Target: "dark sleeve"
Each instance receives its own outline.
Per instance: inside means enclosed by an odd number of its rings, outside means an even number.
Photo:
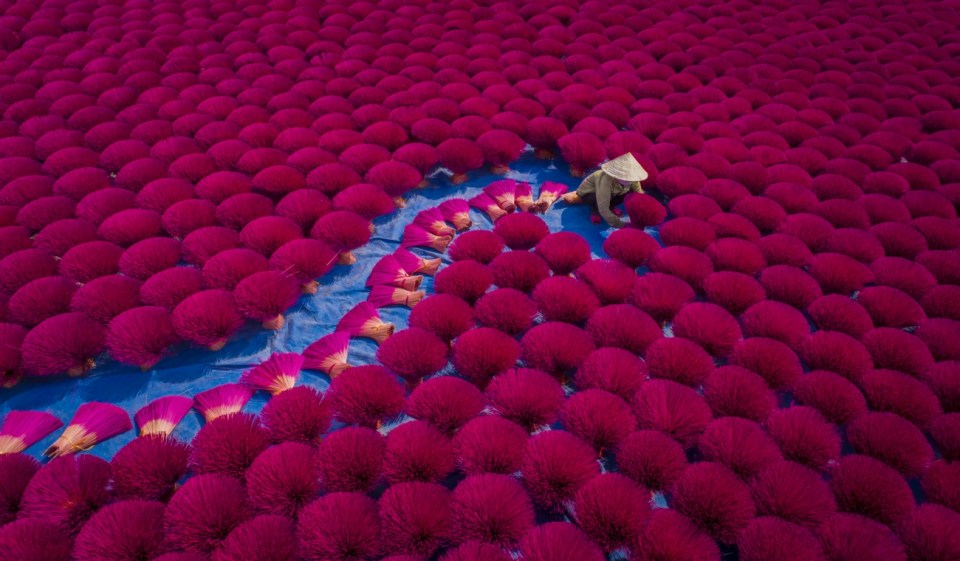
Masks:
[[[596,189],[597,207],[599,213],[609,226],[616,228],[622,228],[624,224],[617,215],[613,213],[610,207],[612,195],[610,182],[613,180],[605,177],[597,182]]]

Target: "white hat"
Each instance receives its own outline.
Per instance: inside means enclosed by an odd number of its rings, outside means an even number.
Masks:
[[[648,178],[648,174],[632,154],[628,152],[614,159],[607,161],[600,166],[602,171],[616,179],[627,181],[642,181]]]

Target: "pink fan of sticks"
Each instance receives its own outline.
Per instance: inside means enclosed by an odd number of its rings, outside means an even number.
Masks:
[[[193,406],[193,400],[183,396],[165,396],[155,400],[138,410],[135,416],[135,421],[140,430],[140,436],[158,435],[168,437]]]
[[[210,422],[220,417],[240,412],[246,403],[252,398],[253,390],[242,384],[233,383],[221,385],[194,395],[194,407],[203,415],[206,422]]]
[[[410,275],[401,265],[395,256],[387,255],[380,259],[373,268],[366,282],[366,287],[381,285],[398,287],[410,290],[415,290],[419,288],[423,277],[419,275]]]
[[[332,379],[337,377],[345,370],[352,366],[347,362],[350,333],[343,331],[335,331],[335,332],[320,338],[305,349],[303,353],[304,360],[304,368],[322,371]]]
[[[425,295],[424,290],[410,291],[402,288],[379,285],[371,288],[367,301],[379,308],[394,305],[406,306],[412,309]]]
[[[439,236],[421,227],[414,224],[410,224],[404,227],[403,237],[401,241],[401,247],[405,248],[414,247],[422,247],[435,250],[441,253],[445,252],[449,244],[452,240],[452,236]]]
[[[469,215],[469,204],[467,200],[459,199],[450,199],[441,203],[438,207],[443,216],[445,221],[453,224],[457,231],[462,231],[468,229],[473,225]]]
[[[515,198],[514,200],[517,208],[518,208],[523,212],[529,212],[535,203],[532,194],[532,189],[529,183],[523,182],[517,182],[515,190]]]
[[[507,213],[511,213],[516,210],[516,206],[515,202],[517,182],[511,179],[503,179],[494,182],[483,188],[483,192],[487,194],[499,207]]]
[[[11,411],[6,416],[0,430],[0,455],[18,453],[28,448],[54,431],[63,426],[63,422],[49,413],[38,411]]]
[[[352,337],[364,337],[372,339],[379,344],[383,343],[395,330],[395,325],[381,320],[377,307],[369,302],[361,302],[344,315],[336,327],[336,331],[346,332]]]
[[[132,429],[132,425],[128,415],[123,409],[113,404],[98,402],[90,402],[80,406],[74,415],[70,423],[56,441],[43,452],[44,456],[54,458],[88,450],[98,443]]]
[[[397,250],[392,254],[397,260],[403,269],[409,274],[421,274],[429,276],[435,275],[442,261],[439,257],[430,259],[421,257],[406,249],[401,248]]]
[[[508,213],[499,206],[494,199],[485,193],[481,193],[468,200],[470,206],[479,210],[487,214],[494,222]]]
[[[274,396],[295,386],[301,370],[305,361],[304,357],[297,353],[274,353],[269,358],[253,368],[245,372],[241,378],[241,382],[255,389],[268,391]]]
[[[429,208],[418,213],[412,223],[416,225],[437,236],[452,238],[455,234],[455,229],[448,225],[445,217],[439,208]]]
[[[535,204],[535,211],[542,213],[547,211],[552,204],[562,195],[566,193],[569,189],[567,185],[555,182],[545,182],[541,187],[540,194],[538,199]]]

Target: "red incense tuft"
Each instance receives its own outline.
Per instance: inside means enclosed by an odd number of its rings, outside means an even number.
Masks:
[[[547,322],[534,327],[524,335],[521,341],[522,359],[530,367],[539,369],[552,374],[559,378],[564,378],[581,363],[594,349],[594,345],[584,331],[570,324],[559,322]]]
[[[619,397],[599,389],[589,389],[573,394],[565,403],[560,413],[560,419],[565,429],[589,443],[601,455],[608,449],[616,447],[632,430],[636,423],[628,405]]]
[[[638,421],[638,428],[659,430],[670,436],[686,447],[691,447],[712,418],[711,411],[701,396],[691,389],[669,380],[653,380],[643,385],[637,393],[632,405]]]
[[[469,475],[484,473],[493,473],[512,474],[520,469],[528,438],[524,428],[504,418],[494,415],[481,415],[467,422],[455,435],[453,441],[459,468]]]
[[[380,186],[364,183],[359,183],[348,187],[333,196],[333,209],[353,212],[369,220],[392,213],[396,210],[397,206],[394,200]],[[307,231],[317,219],[315,219],[305,226]],[[280,212],[280,204],[277,211]],[[320,196],[324,194],[318,192]],[[294,192],[292,195],[300,192]],[[322,214],[317,216],[318,219]]]
[[[219,418],[240,412],[246,403],[252,398],[253,390],[246,386],[239,384],[226,384],[195,394],[193,405],[203,416],[207,423]]]
[[[276,330],[282,328],[284,323],[283,313],[296,303],[301,293],[298,283],[289,275],[276,271],[261,271],[248,276],[237,283],[233,291],[233,295],[238,309],[246,318],[262,322],[263,328]]]
[[[616,448],[615,455],[619,471],[632,479],[641,486],[656,491],[668,489],[687,466],[687,459],[682,447],[668,436],[658,431],[641,430],[633,432],[623,439]]]
[[[766,428],[787,459],[807,466],[816,470],[821,470],[840,456],[840,436],[836,428],[825,420],[815,409],[803,406],[793,406],[773,413],[766,422]]]
[[[497,374],[514,366],[521,353],[520,346],[515,339],[496,329],[484,327],[472,329],[464,333],[454,342],[452,360],[454,366],[459,374],[464,376],[476,385],[483,387]]]
[[[439,208],[429,208],[418,213],[414,219],[413,224],[431,233],[436,236],[452,238],[455,234],[456,230],[446,224],[446,218]]]
[[[251,249],[235,248],[220,252],[209,259],[203,265],[201,272],[203,276],[203,285],[207,288],[216,288],[224,290],[233,290],[238,283],[251,275],[267,270],[267,258]]]
[[[627,477],[616,473],[605,473],[593,478],[581,487],[574,498],[574,508],[577,523],[591,538],[607,552],[623,547],[630,547],[636,543],[642,531],[650,511],[649,501],[650,497],[649,492],[639,487]]]
[[[814,531],[836,511],[836,502],[827,484],[818,473],[806,467],[790,462],[778,462],[762,470],[750,484],[758,515],[765,516],[774,516]]]
[[[464,138],[455,138],[442,141],[437,147],[440,154],[441,165],[451,171],[453,175],[450,181],[455,185],[467,181],[467,172],[480,168],[483,164],[483,153],[474,141]]]
[[[689,517],[703,529],[722,543],[734,543],[754,515],[755,509],[748,487],[736,478],[735,474],[721,465],[709,462],[700,462],[689,467],[683,472],[672,488],[673,506],[677,511]]]
[[[960,527],[960,515],[940,505],[926,504],[921,505],[908,516],[897,524],[895,530],[904,544],[908,559],[913,560],[936,561],[947,561],[960,555],[960,536],[956,533]]]
[[[871,412],[857,418],[848,425],[846,435],[853,448],[858,452],[878,459],[897,470],[906,477],[914,477],[922,474],[934,459],[934,451],[921,431],[910,422],[892,413]]]
[[[546,236],[539,241],[534,249],[535,253],[546,261],[555,275],[566,275],[571,273],[579,267],[590,260],[590,247],[584,238],[578,234],[571,232],[557,232]]]
[[[525,182],[517,182],[514,192],[514,201],[518,209],[522,212],[534,212],[535,202],[532,193],[532,188],[530,184]]]
[[[570,500],[581,487],[600,472],[600,467],[596,460],[596,454],[590,445],[568,432],[557,430],[551,430],[534,435],[528,443],[521,471],[526,485],[534,501],[541,507],[552,510],[560,510],[564,502]]]
[[[377,351],[377,360],[394,373],[405,379],[410,387],[416,386],[422,378],[432,375],[439,371],[446,365],[448,346],[440,339],[429,331],[413,327],[395,333],[380,346]]]
[[[449,255],[453,261],[473,260],[486,265],[502,253],[504,246],[503,240],[497,233],[487,230],[474,230],[463,234],[457,238],[449,248]]]
[[[395,328],[393,324],[382,321],[380,317],[376,306],[368,302],[361,302],[345,314],[338,323],[336,330],[348,332],[350,336],[371,338],[378,343],[382,343],[393,333]]]
[[[159,306],[134,307],[119,314],[111,320],[107,328],[106,345],[111,357],[121,363],[138,366],[144,371],[149,370],[166,355],[170,347],[180,340],[174,329],[170,312]]]
[[[960,509],[960,463],[940,460],[933,463],[922,478],[922,488],[928,501],[945,506],[956,512]]]
[[[476,325],[471,306],[460,298],[450,294],[435,294],[421,301],[410,314],[409,325],[429,331],[448,343]]]
[[[296,353],[273,353],[267,360],[263,361],[257,366],[245,372],[239,380],[255,389],[268,391],[274,396],[295,386],[298,377],[304,362],[304,357]]]
[[[441,258],[428,259],[419,256],[406,249],[400,248],[395,251],[392,255],[397,259],[403,269],[410,274],[422,274],[428,276],[434,276],[441,263]]]
[[[96,279],[82,286],[76,291],[71,299],[71,309],[76,312],[80,312],[97,321],[105,324],[125,310],[138,306],[140,302],[139,294],[141,282],[119,275],[111,275]]]
[[[824,553],[830,561],[908,561],[903,545],[894,533],[883,524],[860,515],[844,513],[835,513],[817,531]]]
[[[709,275],[704,279],[703,286],[704,293],[708,301],[723,308],[732,314],[740,314],[753,305],[766,299],[766,293],[763,287],[756,279],[743,273],[728,271],[719,271]]]
[[[412,308],[424,297],[425,291],[411,291],[403,288],[378,285],[372,287],[367,301],[378,308],[394,305],[406,306]]]
[[[386,255],[377,262],[366,281],[366,286],[384,285],[398,287],[413,291],[418,289],[423,277],[418,275],[411,275],[405,271],[396,258],[391,255]]]
[[[834,493],[840,510],[865,516],[888,525],[892,524],[906,516],[915,508],[914,497],[905,480],[892,468],[873,458],[859,455],[849,455],[843,457],[831,472],[830,486]]]
[[[638,229],[625,228],[614,231],[603,243],[603,251],[610,257],[617,260],[634,269],[643,265],[660,249],[660,245],[652,236]]]
[[[392,552],[430,556],[447,541],[450,533],[450,492],[440,485],[420,482],[405,482],[391,485],[379,499],[382,545],[385,550]]]
[[[162,502],[138,500],[125,500],[106,506],[91,517],[84,525],[77,538],[74,546],[73,555],[77,561],[90,561],[110,559],[153,558],[166,550],[163,529],[159,523],[164,513],[165,506]]]
[[[477,138],[477,144],[484,156],[484,160],[490,165],[491,172],[495,174],[505,174],[509,169],[509,164],[518,159],[526,146],[526,142],[513,132],[506,130],[492,130],[484,133]]]
[[[543,425],[551,424],[556,420],[558,411],[564,400],[564,393],[557,381],[541,371],[523,368],[509,370],[495,377],[486,390],[486,396],[490,405],[497,414],[519,424],[530,432]]]
[[[381,550],[380,543],[380,525],[377,504],[370,498],[357,493],[346,493],[336,492],[324,496],[310,504],[303,510],[298,522],[297,537],[300,544],[299,552],[305,561],[371,561],[379,556]]]
[[[527,561],[601,561],[605,558],[599,547],[582,531],[571,523],[561,522],[551,522],[536,527],[526,534],[521,541],[519,551],[522,558]]]
[[[484,406],[481,393],[476,387],[464,380],[451,376],[438,376],[430,379],[419,386],[408,396],[404,412],[412,417],[429,423],[450,437],[468,421],[479,414]]]
[[[449,199],[441,203],[438,207],[445,221],[453,224],[457,231],[462,231],[470,228],[473,224],[469,214],[470,205],[465,199]]]
[[[190,452],[189,446],[174,439],[161,435],[147,435],[133,440],[118,451],[111,461],[111,469],[113,480],[113,493],[119,498],[167,501],[173,494],[179,482],[187,472]]]
[[[190,478],[172,497],[164,514],[163,527],[171,545],[187,551],[205,555],[209,555],[220,546],[232,530],[249,518],[251,512],[242,483],[230,477],[216,474],[205,474]]]
[[[310,231],[312,237],[324,242],[335,251],[339,253],[339,264],[348,265],[356,263],[356,258],[351,251],[368,243],[373,232],[373,225],[365,218],[355,213],[348,211],[333,211],[319,218]]]
[[[271,268],[288,274],[297,280],[302,286],[303,292],[307,294],[316,293],[318,285],[316,280],[331,270],[337,259],[337,253],[326,244],[318,240],[308,239],[299,239],[287,242],[271,255],[269,264]]]
[[[298,558],[294,523],[287,517],[271,515],[260,515],[240,524],[232,531],[213,554],[212,561],[293,561]]]
[[[43,376],[66,372],[70,375],[79,376],[95,367],[94,359],[104,348],[104,335],[102,326],[81,313],[67,313],[48,318],[35,327],[24,337],[21,345],[22,365],[24,373]]]
[[[485,294],[475,302],[474,308],[477,318],[482,325],[500,330],[510,335],[518,335],[530,328],[537,313],[536,303],[529,297],[520,291],[510,288],[499,288]]]
[[[438,482],[453,471],[455,459],[452,444],[439,430],[421,420],[402,424],[390,431],[387,437],[384,464],[384,475],[389,482],[417,481]]]
[[[558,198],[569,190],[569,186],[561,183],[547,181],[542,184],[540,190],[538,198],[533,208],[536,212],[543,213],[547,211]]]
[[[35,518],[28,518],[10,523],[0,528],[0,556],[6,559],[49,561],[67,561],[71,559],[72,542],[65,537],[61,529],[55,524]]]
[[[529,213],[519,213],[517,214],[509,214],[496,221],[493,231],[501,237],[508,247],[515,250],[528,250],[532,249],[551,232],[545,222],[539,217]]]
[[[353,367],[332,380],[328,393],[337,420],[346,423],[378,428],[384,421],[397,415],[401,412],[404,400],[404,388],[391,373],[381,366],[370,365]]]
[[[320,443],[319,462],[323,487],[329,492],[352,492],[369,493],[378,483],[381,476],[385,450],[385,439],[377,432],[367,427],[346,427],[333,432]]]
[[[942,409],[935,393],[923,382],[906,374],[890,370],[873,370],[864,375],[861,381],[861,387],[872,410],[894,413],[924,429],[928,428],[931,422],[942,414]]]
[[[777,406],[776,395],[769,389],[763,378],[743,368],[735,366],[725,366],[715,370],[704,382],[703,393],[707,403],[717,417],[731,416],[739,417],[760,423],[767,419]]]
[[[350,342],[350,334],[343,331],[335,331],[316,340],[303,350],[303,368],[310,370],[319,370],[331,378],[335,378],[351,366],[347,361]]]
[[[664,323],[673,319],[680,309],[695,298],[696,294],[687,282],[673,275],[657,273],[648,273],[636,278],[633,284],[632,292],[628,298],[629,301],[658,321]]]
[[[485,213],[494,223],[502,217],[507,215],[508,213],[498,205],[495,199],[483,192],[482,192],[467,200],[470,206]]]
[[[243,318],[239,313],[231,293],[224,290],[204,290],[188,296],[174,309],[172,318],[174,328],[179,336],[197,345],[216,351],[222,349],[226,344],[228,338],[243,325]]]
[[[13,410],[6,415],[0,429],[0,455],[7,454],[18,454],[44,438],[64,425],[61,420],[48,413],[40,411],[23,411]]]
[[[319,442],[320,436],[329,428],[332,418],[330,402],[314,389],[307,386],[300,386],[287,389],[271,398],[260,412],[261,422],[270,434],[272,440],[277,443],[290,441],[311,444]]]
[[[516,544],[534,525],[534,511],[530,499],[522,485],[513,476],[494,474],[483,474],[468,477],[459,483],[453,493],[451,504],[452,532],[456,542],[461,543],[475,540],[506,547]]]
[[[57,525],[64,534],[75,536],[89,517],[106,504],[110,498],[110,466],[106,461],[91,455],[80,454],[75,456],[56,458],[40,469],[27,486],[22,497],[20,518],[35,518]]]
[[[803,561],[817,559],[824,559],[821,548],[815,535],[806,529],[774,517],[758,517],[749,523],[740,536],[738,542],[738,550],[742,559],[746,561]]]
[[[493,276],[488,267],[472,260],[465,260],[452,263],[439,272],[434,283],[434,287],[437,292],[451,294],[459,297],[469,303],[473,303],[485,293],[493,282]]]
[[[679,337],[658,338],[648,346],[645,356],[646,363],[652,377],[661,378],[692,387],[697,387],[704,382],[714,369],[713,359],[699,346],[693,342]]]
[[[39,462],[33,458],[24,454],[16,453],[1,453],[0,458],[0,527],[9,524],[17,518],[23,493],[29,483],[41,466]]]
[[[75,413],[70,423],[58,439],[43,452],[45,456],[52,458],[88,450],[98,443],[111,438],[133,428],[128,415],[123,409],[109,403],[91,402],[80,406]]]
[[[636,552],[652,561],[718,561],[722,558],[720,551],[713,539],[703,532],[688,518],[670,509],[656,509],[651,512],[650,520],[643,532],[636,547]]]
[[[6,303],[8,320],[27,327],[32,327],[53,316],[71,311],[70,306],[72,298],[78,288],[76,283],[62,276],[52,276],[41,278],[31,281],[16,291]]]
[[[192,399],[181,396],[166,396],[154,400],[137,411],[134,418],[139,430],[139,436],[158,435],[164,437],[169,436],[194,405]]]
[[[60,262],[59,270],[61,275],[75,282],[84,283],[100,277],[117,273],[119,269],[119,263],[124,251],[120,246],[103,241],[91,241],[73,247],[64,254]]]
[[[774,441],[754,422],[734,417],[723,417],[708,424],[700,438],[698,448],[705,460],[715,462],[728,468],[746,482],[764,468],[782,459],[781,453]]]
[[[236,413],[215,419],[205,424],[193,439],[190,461],[192,470],[196,473],[217,473],[241,479],[254,460],[270,444],[268,432],[261,426],[258,418],[252,415],[243,413]]]
[[[284,516],[295,520],[304,507],[316,498],[320,491],[318,455],[315,448],[302,443],[288,442],[267,449],[260,453],[244,474],[251,505],[261,513]]]

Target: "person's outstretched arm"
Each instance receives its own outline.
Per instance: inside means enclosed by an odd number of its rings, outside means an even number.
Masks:
[[[598,212],[608,225],[614,228],[622,228],[625,224],[610,208],[612,196],[611,187],[610,183],[612,179],[605,177],[596,183],[596,199]]]

